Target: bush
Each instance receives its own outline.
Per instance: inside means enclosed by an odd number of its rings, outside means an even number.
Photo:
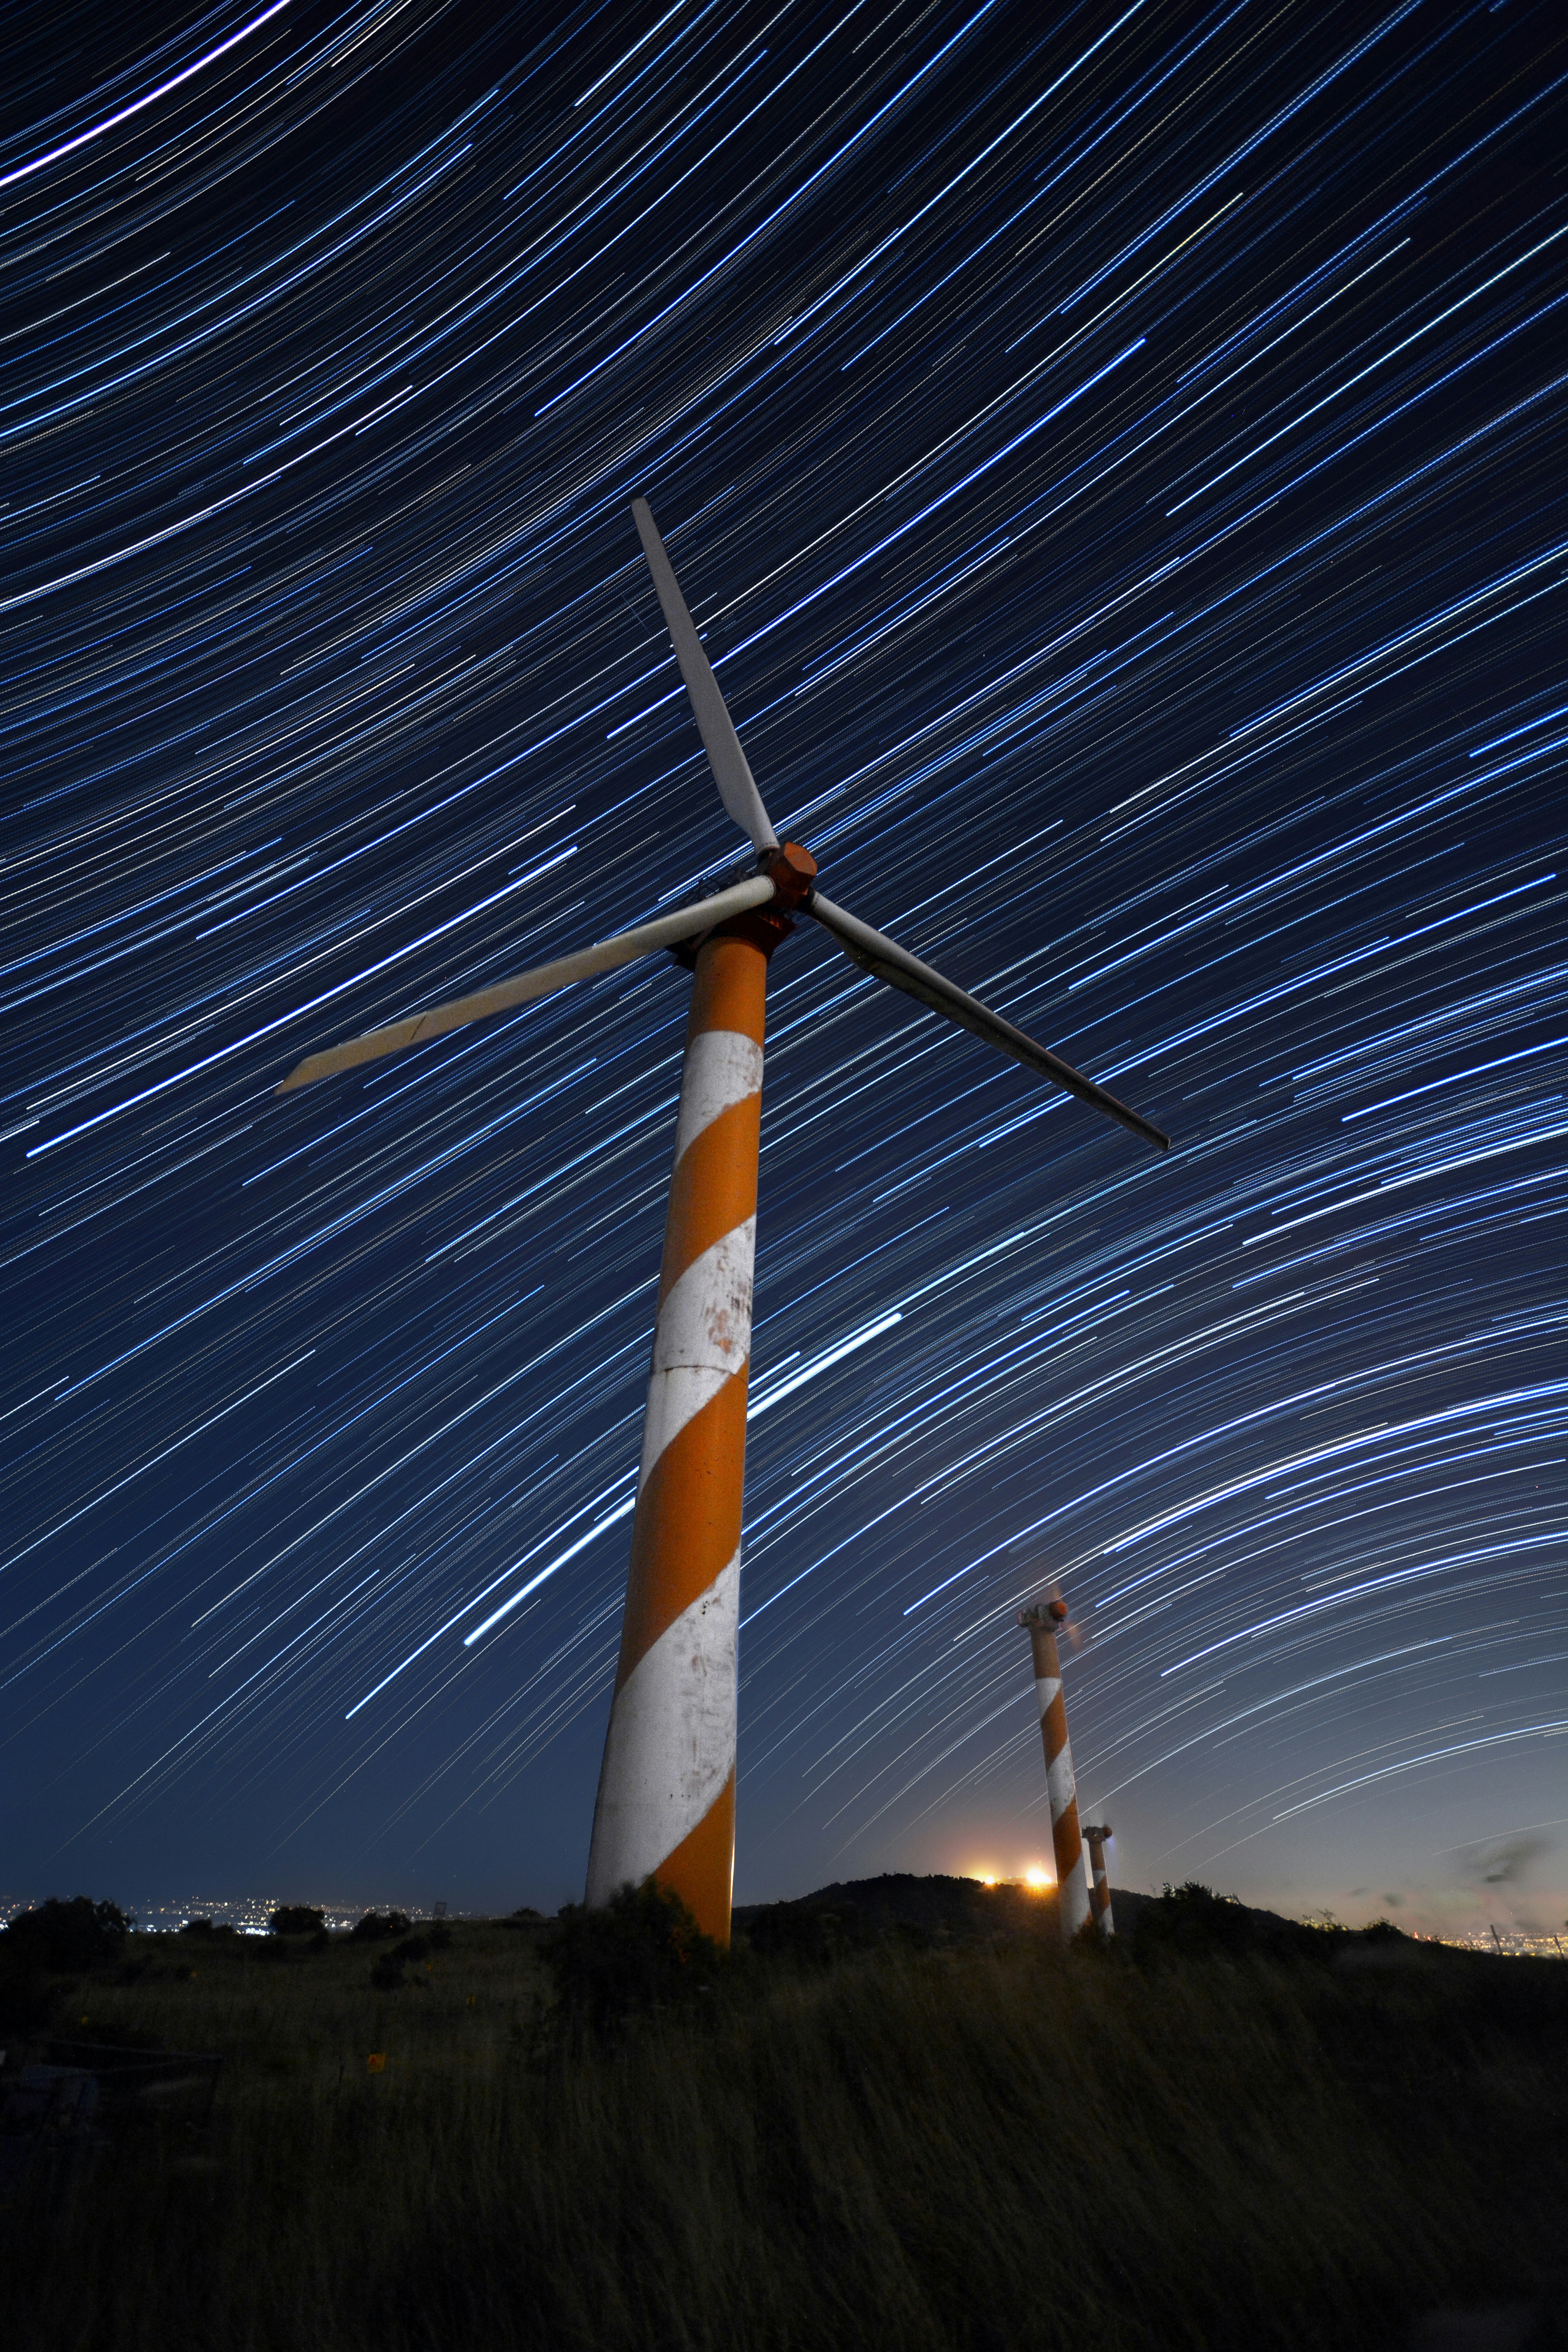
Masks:
[[[78,1973],[117,1958],[123,1950],[132,1922],[114,1904],[79,1896],[66,1902],[55,1897],[16,1917],[0,1936],[0,2032],[30,2033],[47,2021],[53,1999],[49,1978]]]
[[[230,1924],[216,1924],[209,1917],[198,1916],[185,1922],[178,1932],[184,1937],[205,1941],[219,1938],[237,1939],[238,1931]]]
[[[428,1960],[433,1952],[448,1949],[453,1940],[450,1929],[437,1922],[426,1930],[406,1937],[378,1958],[371,1975],[371,1984],[378,1990],[397,1990],[405,1981],[404,1970],[405,1964]]]
[[[395,1910],[382,1914],[368,1912],[362,1916],[350,1932],[353,1941],[369,1941],[386,1940],[407,1934],[411,1924],[406,1915]]]
[[[451,1947],[453,1939],[450,1929],[439,1923],[405,1937],[393,1948],[390,1958],[405,1961],[426,1960],[435,1952],[447,1950]]]
[[[6,1959],[55,1974],[74,1973],[121,1957],[132,1922],[115,1904],[79,1895],[67,1901],[53,1897],[13,1919],[3,1938]]]
[[[269,1916],[268,1926],[273,1934],[282,1936],[312,1934],[325,1931],[324,1913],[321,1908],[301,1905],[281,1906]]]
[[[1173,1889],[1167,1882],[1161,1897],[1144,1904],[1136,1916],[1131,1942],[1137,1957],[1143,1960],[1209,1955],[1237,1960],[1251,1954],[1280,1958],[1325,1957],[1338,1937],[1328,1932],[1250,1910],[1233,1896],[1220,1895],[1201,1883],[1189,1881]]]
[[[553,1934],[539,1948],[554,1982],[561,2015],[573,2025],[592,2030],[611,2028],[631,2015],[686,2006],[715,1990],[727,1959],[721,1948],[700,1931],[679,1896],[650,1878],[638,1886],[626,1885],[601,1909],[569,1905],[561,1911]]]

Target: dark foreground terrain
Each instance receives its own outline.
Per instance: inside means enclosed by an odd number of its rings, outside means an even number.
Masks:
[[[23,2166],[0,2213],[0,2334],[21,2352],[421,2352],[679,2347],[679,2352],[996,2352],[1093,2344],[1106,2352],[1368,2347],[1385,2352],[1539,2352],[1568,2343],[1568,1966],[1450,1954],[1385,1933],[1321,1935],[1192,1895],[1123,1909],[1130,1927],[1113,1951],[1058,1948],[1047,1903],[958,1882],[883,1880],[744,1916],[745,1941],[727,1967],[692,1948],[638,1977],[600,1972],[585,2009],[537,1922],[456,1924],[447,1941],[132,1937],[83,1971],[12,1974],[5,2083],[28,2060],[95,2073],[98,2107]],[[216,2075],[154,2056],[168,2050],[220,2055]]]

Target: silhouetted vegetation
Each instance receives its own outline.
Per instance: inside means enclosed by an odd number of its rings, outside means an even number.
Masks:
[[[138,2091],[97,2132],[79,2173],[26,2186],[4,2218],[0,2325],[27,2352],[422,2352],[451,2341],[476,2352],[1053,2352],[1089,2342],[1117,2352],[1401,2352],[1417,2318],[1441,2305],[1534,2302],[1546,2315],[1519,2351],[1544,2352],[1567,2282],[1555,2276],[1568,2166],[1568,1967],[1443,1951],[1393,1932],[1289,1928],[1194,1886],[1120,1905],[1128,1929],[1109,1948],[1061,1950],[1049,1901],[980,1904],[956,1882],[878,1882],[755,1912],[728,1959],[657,1892],[556,1921],[423,1927],[375,1952],[401,1979],[384,1990],[369,1981],[363,1941],[340,1936],[307,1967],[273,1966],[278,1939],[210,1939],[193,1976],[184,1938],[133,1937],[117,1958],[46,1979],[53,2031],[17,2052],[89,2064],[82,2044],[217,2053],[223,2059],[211,2128]]]
[[[553,1983],[559,2017],[569,2028],[604,2032],[634,2016],[680,2010],[711,1996],[731,1963],[726,1954],[699,1929],[680,1898],[649,1881],[640,1887],[625,1887],[601,1910],[568,1906],[538,1949]]]
[[[351,1940],[358,1942],[386,1940],[407,1934],[411,1924],[407,1915],[394,1910],[382,1914],[367,1911],[350,1931]]]
[[[121,1956],[132,1921],[115,1904],[79,1895],[68,1901],[52,1897],[13,1919],[5,1932],[5,1948],[9,1954],[26,1953],[32,1963],[57,1974],[89,1969]]]
[[[68,1900],[52,1897],[15,1917],[0,1937],[0,2033],[31,2032],[47,2019],[49,2007],[48,1981],[51,1976],[90,1969],[120,1958],[132,1923],[114,1904],[79,1895]]]
[[[372,1985],[381,1990],[396,1990],[407,1981],[406,1969],[410,1964],[429,1961],[431,1954],[449,1948],[452,1939],[451,1929],[437,1922],[426,1931],[408,1936],[378,1958],[371,1977]]]
[[[1245,1907],[1236,1898],[1217,1895],[1205,1885],[1189,1881],[1178,1887],[1165,1886],[1162,1896],[1142,1904],[1132,1925],[1132,1945],[1138,1958],[1145,1963],[1181,1954],[1261,1955],[1279,1959],[1329,1960],[1338,1940],[1349,1931],[1320,1928]]]
[[[273,1935],[292,1936],[314,1934],[325,1928],[325,1913],[321,1908],[302,1905],[289,1905],[278,1907],[269,1916],[268,1926]]]

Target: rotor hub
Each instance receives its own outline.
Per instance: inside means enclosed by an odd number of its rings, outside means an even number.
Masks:
[[[801,845],[786,841],[775,848],[760,854],[757,869],[773,882],[776,895],[773,909],[787,914],[803,905],[809,896],[818,870],[816,859]]]

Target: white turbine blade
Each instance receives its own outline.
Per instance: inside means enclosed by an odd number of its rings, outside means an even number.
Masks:
[[[632,511],[705,750],[725,808],[760,852],[779,845],[721,692],[674,574],[647,500],[635,498]]]
[[[887,937],[813,890],[805,908],[832,932],[844,952],[858,966],[901,990],[1117,1121],[1161,1150],[1170,1150],[1170,1139],[1146,1119]]]
[[[274,1091],[291,1090],[482,1020],[704,931],[731,917],[768,902],[775,894],[773,881],[758,875],[701,901],[477,992],[309,1056]]]

